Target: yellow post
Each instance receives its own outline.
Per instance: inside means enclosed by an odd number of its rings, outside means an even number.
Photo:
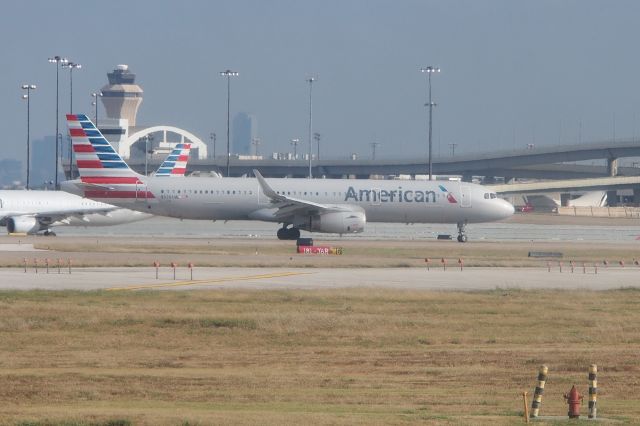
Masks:
[[[548,368],[546,365],[542,365],[539,370],[538,379],[538,383],[535,389],[532,404],[532,408],[530,416],[532,418],[538,417],[540,407],[545,385],[547,378]]]
[[[596,404],[597,400],[597,365],[591,363],[589,370],[588,381],[589,379],[589,397],[588,406],[589,410],[588,419],[595,419],[597,412]]]
[[[523,399],[524,410],[524,414],[525,422],[528,423],[529,423],[529,415],[527,399],[528,391],[527,393],[526,391],[522,393]]]

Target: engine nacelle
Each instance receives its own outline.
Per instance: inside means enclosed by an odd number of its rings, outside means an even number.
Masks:
[[[299,226],[309,231],[313,232],[336,233],[340,234],[359,233],[363,232],[366,224],[366,216],[364,211],[348,211],[344,212],[330,212],[311,216],[306,227]]]
[[[39,222],[35,217],[25,216],[18,216],[14,217],[9,217],[7,220],[7,229],[8,233],[21,233],[32,234],[36,233],[42,229]]]

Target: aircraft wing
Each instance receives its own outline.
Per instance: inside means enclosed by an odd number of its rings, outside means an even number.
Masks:
[[[274,219],[281,220],[297,215],[305,215],[320,214],[329,212],[350,211],[354,210],[347,205],[328,205],[317,203],[307,200],[299,199],[279,194],[270,187],[259,171],[254,169],[253,172],[257,179],[264,194],[271,200],[272,206],[277,209],[274,215]]]

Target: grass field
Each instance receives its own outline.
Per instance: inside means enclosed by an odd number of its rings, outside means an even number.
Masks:
[[[247,291],[227,290],[188,292],[0,292],[0,424],[114,424],[185,425],[234,424],[456,424],[519,424],[523,408],[520,393],[535,388],[538,365],[546,363],[550,371],[540,414],[563,415],[567,412],[562,396],[575,383],[583,394],[587,392],[587,371],[590,363],[599,364],[599,416],[628,423],[640,422],[640,362],[640,291],[624,289],[604,292],[549,291],[431,292],[356,289],[321,291]]]

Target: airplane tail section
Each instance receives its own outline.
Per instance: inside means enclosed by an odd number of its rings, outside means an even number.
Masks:
[[[178,143],[169,155],[163,162],[155,174],[155,176],[172,177],[181,177],[185,175],[186,169],[186,165],[188,161],[191,147],[191,144],[187,143]]]
[[[143,176],[133,171],[125,162],[85,114],[67,114],[67,122],[81,182],[87,187],[84,194],[88,198],[105,200],[134,199],[144,199],[153,198],[153,194],[146,190],[146,186],[142,180]]]

